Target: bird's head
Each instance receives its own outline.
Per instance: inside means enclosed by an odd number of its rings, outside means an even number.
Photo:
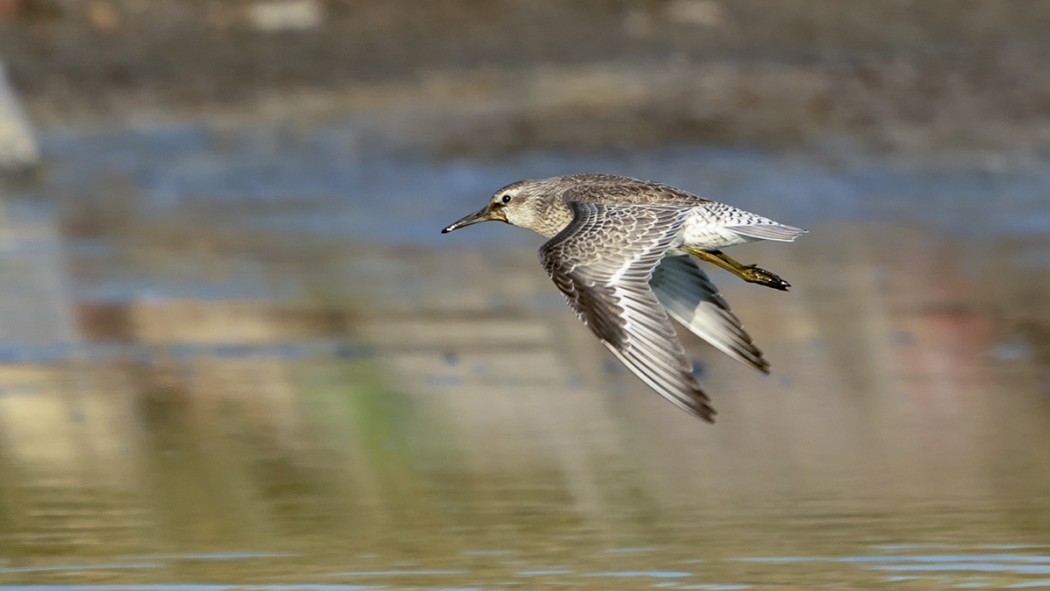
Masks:
[[[490,221],[499,221],[521,227],[535,229],[542,222],[541,213],[547,208],[546,197],[550,195],[549,188],[541,181],[524,180],[507,185],[494,193],[485,207],[454,222],[442,230],[442,234],[481,222]]]

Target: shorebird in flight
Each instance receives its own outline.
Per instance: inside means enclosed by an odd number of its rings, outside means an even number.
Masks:
[[[671,318],[734,359],[768,374],[770,366],[695,259],[710,262],[750,282],[785,291],[790,285],[777,275],[753,265],[743,265],[721,252],[725,247],[761,240],[792,242],[805,231],[667,185],[608,174],[589,173],[515,182],[495,192],[485,207],[447,226],[443,234],[484,221],[500,221],[535,231],[549,239],[539,250],[540,261],[577,316],[628,369],[663,397],[680,408],[711,423],[716,412],[692,372],[692,367],[676,334]]]

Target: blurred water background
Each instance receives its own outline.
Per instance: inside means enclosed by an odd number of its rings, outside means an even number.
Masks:
[[[1050,1],[654,0],[635,2],[216,0],[2,0],[0,4],[0,59],[23,108],[1,110],[0,144],[10,149],[0,193],[0,589],[84,591],[595,589],[849,589],[1050,588]],[[720,413],[711,427],[667,405],[617,364],[568,310],[536,261],[537,235],[491,223],[443,237],[437,232],[513,179],[599,170],[656,179],[811,230],[797,243],[740,246],[732,255],[775,271],[794,285],[788,294],[744,284],[717,269],[709,271],[774,366],[772,376],[759,376],[688,335],[683,338]]]

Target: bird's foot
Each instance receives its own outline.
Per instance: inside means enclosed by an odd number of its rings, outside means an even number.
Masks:
[[[752,264],[742,267],[738,273],[741,278],[748,282],[763,285],[775,289],[783,291],[787,291],[790,286],[788,282],[777,275],[767,270],[758,267]]]
[[[710,251],[688,248],[688,252],[700,259],[714,264],[736,275],[745,281],[783,291],[787,291],[790,286],[788,282],[772,272],[753,265],[744,265],[733,259],[720,250],[714,250]]]

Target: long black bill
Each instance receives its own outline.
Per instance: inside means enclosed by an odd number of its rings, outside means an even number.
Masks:
[[[451,224],[442,230],[442,233],[448,233],[458,229],[478,223],[492,220],[486,207],[474,213],[470,214]]]

